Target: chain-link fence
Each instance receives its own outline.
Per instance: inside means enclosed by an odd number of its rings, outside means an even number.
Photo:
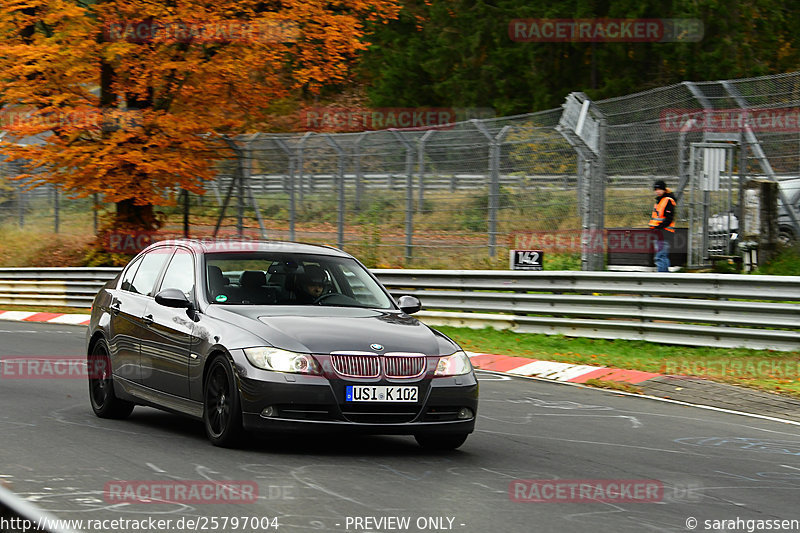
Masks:
[[[603,135],[594,155],[580,147],[559,125],[562,108],[512,117],[476,120],[427,128],[346,133],[251,134],[226,139],[228,149],[217,153],[217,178],[208,184],[205,196],[189,195],[175,207],[163,208],[168,222],[163,231],[173,234],[184,233],[184,209],[187,213],[188,233],[194,237],[234,235],[332,244],[353,252],[371,266],[492,267],[507,264],[509,248],[544,248],[547,268],[598,268],[586,261],[586,230],[647,227],[653,202],[652,182],[663,178],[679,195],[678,225],[688,229],[695,263],[702,263],[710,253],[699,233],[710,231],[707,221],[698,224],[698,213],[705,217],[726,217],[725,231],[735,234],[741,202],[741,183],[755,175],[776,179],[800,176],[800,131],[797,114],[800,107],[800,73],[740,80],[679,84],[591,104],[603,121]],[[0,181],[0,215],[5,223],[50,225],[55,231],[87,230],[94,227],[93,206],[108,210],[99,199],[68,200],[48,187],[22,193],[14,182]],[[729,179],[723,179],[718,204],[691,193],[700,183],[689,178],[701,166],[689,160],[693,145],[700,143],[730,144]],[[795,211],[788,211],[787,225],[797,231]],[[606,234],[591,249],[605,253]],[[13,175],[16,169],[7,164],[0,167],[4,177]]]

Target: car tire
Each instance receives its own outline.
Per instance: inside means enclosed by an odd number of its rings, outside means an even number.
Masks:
[[[469,434],[467,433],[458,433],[456,434],[415,434],[414,437],[418,444],[423,448],[430,450],[444,451],[449,450],[454,450],[461,446],[466,440]]]
[[[210,364],[205,383],[203,396],[204,400],[203,419],[206,433],[209,439],[215,446],[226,447],[234,447],[239,443],[243,434],[242,415],[238,391],[235,382],[232,367],[225,356],[217,356]]]
[[[109,419],[123,419],[129,416],[135,407],[134,403],[117,398],[114,391],[112,370],[108,347],[104,339],[100,339],[95,344],[87,360],[87,365],[89,377],[89,395],[91,406],[96,416]]]

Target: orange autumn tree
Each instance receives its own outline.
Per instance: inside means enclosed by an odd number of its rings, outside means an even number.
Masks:
[[[170,204],[172,191],[179,187],[201,195],[204,181],[214,177],[214,162],[228,149],[219,136],[249,131],[269,123],[270,104],[283,98],[313,95],[326,85],[347,83],[355,57],[367,47],[365,26],[396,17],[398,8],[394,0],[175,1],[159,2],[119,0],[79,2],[63,0],[0,0],[0,101],[3,105],[5,136],[0,144],[0,151],[10,159],[22,162],[27,172],[19,178],[57,185],[79,198],[97,193],[117,206],[114,228],[155,229],[158,225],[152,206]],[[44,144],[16,144],[25,136],[40,136]]]

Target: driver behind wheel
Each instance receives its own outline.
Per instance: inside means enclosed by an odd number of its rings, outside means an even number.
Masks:
[[[314,265],[309,265],[304,268],[304,272],[298,276],[298,289],[296,297],[299,303],[313,303],[326,292],[327,278],[325,271],[321,267]]]

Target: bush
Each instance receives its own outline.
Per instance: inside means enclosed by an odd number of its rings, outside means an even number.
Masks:
[[[753,274],[772,275],[795,276],[800,276],[800,246],[796,246],[792,247],[784,247],[778,253],[770,262],[760,266],[752,272]]]

